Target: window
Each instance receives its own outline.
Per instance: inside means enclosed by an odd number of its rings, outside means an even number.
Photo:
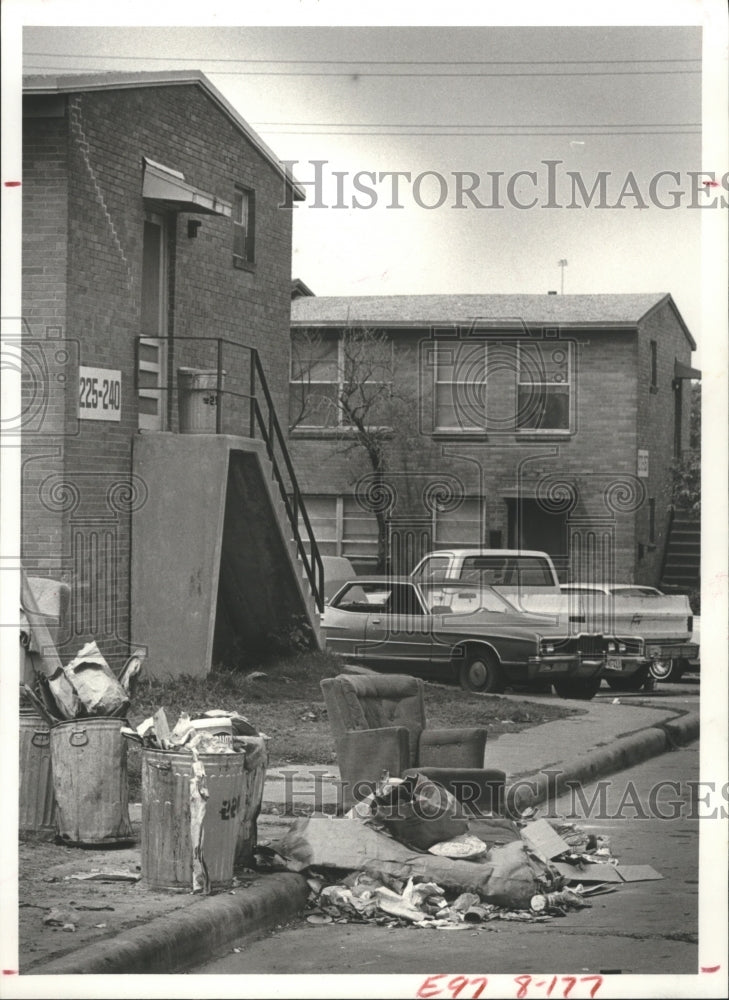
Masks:
[[[520,556],[516,558],[505,556],[465,556],[463,562],[459,579],[494,586],[535,586],[549,588],[553,587],[554,583],[549,565],[543,560],[536,557]]]
[[[323,336],[319,338],[310,338],[302,336],[292,340],[289,424],[291,428],[334,428],[340,423],[338,401],[340,373],[339,338],[335,336]]]
[[[235,266],[244,267],[251,267],[255,261],[255,196],[252,190],[236,186],[234,193],[232,214],[233,228],[233,257]]]
[[[377,564],[378,533],[377,522],[374,514],[361,508],[353,496],[345,496],[304,495],[304,503],[319,550],[321,555],[342,556],[347,557],[356,569],[370,569]],[[300,531],[304,531],[303,523],[300,518]]]
[[[571,356],[570,345],[563,343],[557,344],[520,342],[518,348],[517,399],[516,427],[522,431],[569,431],[571,426]]]
[[[650,344],[650,388],[652,392],[657,391],[658,385],[657,347],[657,341],[651,339]]]
[[[456,342],[448,344],[442,342],[436,346],[435,363],[435,430],[440,432],[455,431],[484,431],[486,427],[486,344],[482,342]]]
[[[656,539],[656,503],[655,498],[649,498],[648,502],[649,520],[649,544],[655,545]]]
[[[390,339],[377,333],[355,330],[339,334],[298,332],[292,338],[289,429],[331,429],[352,427],[359,419],[366,427],[388,427],[391,422],[390,404],[394,366],[393,344]]]

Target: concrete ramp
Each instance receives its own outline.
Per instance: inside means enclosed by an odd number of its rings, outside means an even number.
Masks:
[[[262,442],[226,435],[150,433],[138,436],[134,444],[133,471],[146,485],[147,499],[132,515],[132,634],[148,647],[147,672],[152,676],[204,676],[218,663],[240,663],[243,668],[253,667],[258,657],[299,623],[309,624],[318,643],[318,614],[295,549],[286,515]]]

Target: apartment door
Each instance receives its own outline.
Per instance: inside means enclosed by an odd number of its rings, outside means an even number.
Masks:
[[[168,303],[167,292],[167,231],[165,217],[146,212],[144,225],[141,300],[141,337],[138,355],[138,400],[139,428],[147,430],[165,430],[167,423],[166,417],[167,405],[166,394],[163,389],[167,382]]]
[[[565,579],[569,561],[568,556],[568,539],[566,514],[547,511],[533,498],[507,498],[508,520],[508,547],[513,548],[544,551],[550,555],[561,580]]]

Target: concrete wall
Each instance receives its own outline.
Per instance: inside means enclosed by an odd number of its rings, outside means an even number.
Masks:
[[[270,634],[282,634],[288,626],[307,619],[315,628],[316,614],[303,579],[301,564],[296,561],[263,444],[249,439],[223,435],[149,434],[135,438],[133,472],[145,484],[146,500],[134,513],[131,571],[132,631],[136,641],[148,646],[147,672],[152,676],[203,676],[220,663],[250,670],[258,654],[271,648]]]

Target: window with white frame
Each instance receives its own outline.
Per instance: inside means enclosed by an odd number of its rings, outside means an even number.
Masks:
[[[562,342],[529,342],[521,341],[518,345],[517,396],[516,426],[518,430],[535,432],[568,432],[571,427],[572,399],[572,355],[570,344]]]
[[[296,331],[292,338],[289,425],[291,429],[330,429],[351,427],[360,420],[366,427],[387,427],[390,421],[388,407],[391,397],[394,365],[392,340],[381,335],[358,330],[339,333]]]
[[[487,346],[485,342],[438,342],[435,351],[435,383],[434,418],[435,430],[442,432],[465,431],[482,431],[486,430],[487,360]]]
[[[371,568],[377,564],[378,528],[374,513],[362,509],[353,496],[305,495],[304,503],[319,550],[321,555],[346,556],[356,567]],[[300,530],[303,531],[303,523],[300,518]]]

